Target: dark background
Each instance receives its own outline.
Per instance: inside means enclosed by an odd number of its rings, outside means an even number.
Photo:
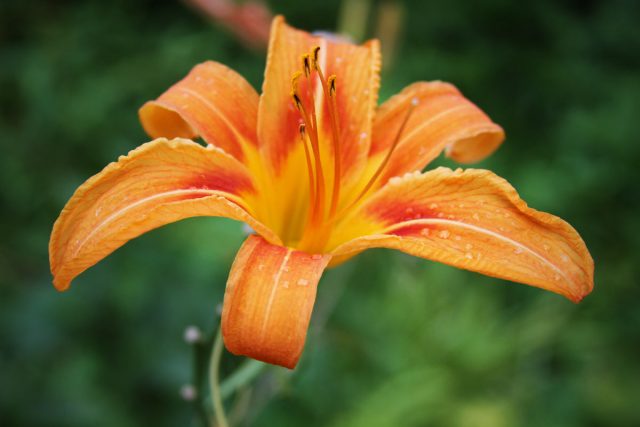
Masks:
[[[553,294],[383,250],[373,250],[324,275],[304,357],[294,373],[271,367],[257,381],[242,426],[505,426],[640,426],[640,262],[639,123],[640,119],[640,1],[512,1],[448,2],[405,1],[405,19],[393,64],[382,74],[382,100],[416,80],[440,79],[452,82],[507,130],[507,142],[481,165],[508,179],[532,207],[562,216],[581,233],[596,261],[595,291],[577,306]],[[265,53],[247,49],[232,35],[178,1],[1,1],[0,11],[0,423],[4,426],[189,426],[195,410],[179,397],[180,386],[191,381],[192,353],[181,337],[187,324],[198,325],[208,333],[214,329],[228,269],[243,238],[240,223],[212,218],[191,219],[160,229],[131,242],[78,278],[70,291],[59,295],[51,285],[47,248],[51,225],[76,187],[108,163],[147,140],[137,120],[137,108],[183,76],[194,64],[210,58],[229,65],[260,87]],[[270,3],[272,11],[285,14],[293,25],[309,30],[336,29],[339,1],[286,1]],[[226,373],[239,362],[227,353],[224,368]]]

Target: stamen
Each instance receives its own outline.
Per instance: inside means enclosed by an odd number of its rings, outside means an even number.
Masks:
[[[406,114],[400,126],[392,144],[384,159],[359,195],[349,206],[345,211],[349,210],[361,200],[368,192],[378,179],[386,166],[399,142],[411,115],[418,104],[418,100],[413,97]]]
[[[312,206],[312,223],[322,219],[322,215],[324,211],[324,196],[325,192],[324,187],[325,184],[320,155],[319,142],[319,138],[317,130],[317,122],[315,110],[315,102],[311,89],[309,92],[311,114],[308,114],[300,98],[299,93],[298,81],[302,73],[297,71],[292,78],[292,91],[291,95],[297,110],[299,111],[302,116],[305,127],[305,134],[308,134],[310,140],[315,162],[315,185],[316,189]],[[303,63],[306,63],[305,58],[310,59],[308,54],[303,57]]]
[[[313,213],[312,209],[315,205],[315,189],[314,174],[310,150],[307,144],[306,132],[306,128],[304,123],[299,124],[299,131],[302,144],[304,148],[305,155],[308,173],[309,186],[310,198],[310,205],[309,214],[312,215]]]
[[[339,201],[340,193],[341,163],[341,150],[339,136],[339,127],[337,115],[335,75],[330,76],[328,80],[325,79],[322,69],[319,63],[319,56],[320,46],[317,46],[312,49],[313,67],[317,72],[322,86],[325,98],[328,102],[328,107],[331,123],[331,127],[334,149],[334,175],[332,197],[329,218],[330,221],[335,215]]]
[[[334,182],[330,214],[330,218],[334,217],[338,206],[340,195],[341,165],[341,147],[339,135],[339,126],[337,105],[336,96],[336,75],[332,75],[328,78],[329,94],[329,110],[332,123],[332,134],[334,142]]]

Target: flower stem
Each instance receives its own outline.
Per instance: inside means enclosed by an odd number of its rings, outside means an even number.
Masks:
[[[209,377],[211,392],[211,397],[215,416],[218,427],[229,427],[225,412],[220,389],[219,376],[219,372],[221,357],[224,349],[222,338],[221,328],[219,328],[215,339],[211,355],[209,370]]]

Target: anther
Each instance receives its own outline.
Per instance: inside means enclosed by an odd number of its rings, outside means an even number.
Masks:
[[[300,71],[296,71],[293,75],[291,81],[292,93],[298,94],[298,82],[301,76],[302,76],[302,72]]]
[[[336,75],[332,75],[328,78],[329,94],[331,97],[335,97],[336,91]]]
[[[306,127],[304,123],[300,123],[299,126],[299,131],[301,138],[303,138],[304,140],[306,133]]]
[[[312,53],[314,69],[316,69],[317,70],[319,66],[319,56],[320,46],[317,46],[312,49]]]
[[[311,68],[312,68],[310,54],[306,54],[302,56],[302,60],[304,73],[306,77],[309,77],[311,73]]]
[[[302,103],[297,93],[293,91],[292,90],[291,95],[292,99],[295,106],[297,110],[302,111]]]

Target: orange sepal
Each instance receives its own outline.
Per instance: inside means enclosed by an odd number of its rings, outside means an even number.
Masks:
[[[76,276],[105,257],[128,241],[150,230],[181,219],[198,216],[223,216],[243,221],[276,244],[280,239],[251,215],[251,206],[255,191],[253,181],[246,168],[231,156],[218,149],[206,148],[192,141],[179,139],[174,140],[158,139],[137,148],[110,165],[79,187],[68,202],[54,225],[49,244],[50,265],[57,290],[65,290]]]
[[[369,156],[372,164],[377,167],[384,157],[395,139],[409,109],[414,108],[379,182],[381,186],[391,177],[417,170],[421,170],[444,150],[446,155],[456,161],[463,163],[477,162],[489,155],[501,144],[504,138],[504,133],[501,127],[494,123],[480,109],[467,99],[452,84],[437,81],[433,82],[421,82],[410,85],[401,92],[388,100],[380,107],[376,115],[373,128],[373,138]]]
[[[194,67],[187,76],[170,88],[155,101],[149,101],[140,108],[139,115],[143,128],[153,138],[192,138],[199,136],[210,144],[220,147],[241,161],[245,161],[248,151],[254,151],[257,146],[256,128],[257,124],[258,95],[251,85],[240,75],[222,64],[212,61],[207,61]]]
[[[508,182],[487,170],[454,170],[439,168],[424,174],[408,174],[402,178],[395,178],[363,204],[350,221],[345,222],[340,232],[344,240],[350,233],[353,239],[339,246],[331,252],[333,256],[344,257],[372,247],[384,247],[397,249],[407,253],[491,276],[531,285],[555,292],[577,303],[593,289],[593,261],[581,237],[570,225],[558,217],[529,208]]]
[[[313,255],[269,243],[260,236],[252,235],[245,242],[239,251],[231,269],[225,293],[222,320],[222,332],[226,347],[233,354],[246,356],[269,363],[293,369],[296,365],[302,352],[316,295],[317,284],[326,266],[330,259],[330,255]]]

